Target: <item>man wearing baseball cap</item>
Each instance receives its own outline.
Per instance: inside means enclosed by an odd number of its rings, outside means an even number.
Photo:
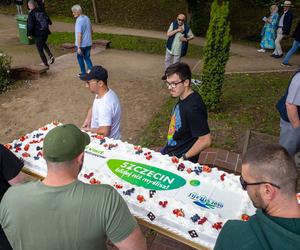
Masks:
[[[119,249],[146,249],[145,240],[135,220],[132,216],[125,202],[116,190],[108,185],[92,185],[81,182],[77,178],[82,166],[84,150],[90,141],[89,136],[74,125],[68,124],[53,128],[45,137],[43,148],[44,157],[47,163],[48,172],[46,178],[42,181],[31,182],[13,187],[6,193],[0,205],[0,222],[13,249],[31,250],[36,249],[50,250],[57,249],[80,249],[85,250],[106,249],[106,239],[110,239]]]
[[[92,106],[89,110],[85,120],[82,126],[83,130],[104,135],[104,136],[116,139],[120,139],[121,137],[120,127],[121,115],[121,106],[118,97],[114,91],[109,88],[107,83],[108,77],[108,73],[106,69],[101,66],[93,66],[90,72],[84,76],[80,77],[81,80],[86,81],[86,86],[91,92],[96,95]]]

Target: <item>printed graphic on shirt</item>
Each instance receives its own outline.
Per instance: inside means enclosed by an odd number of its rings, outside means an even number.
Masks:
[[[180,115],[179,106],[180,105],[176,105],[173,112],[170,123],[168,133],[167,139],[168,141],[168,145],[171,146],[176,146],[177,144],[177,143],[173,138],[174,135],[176,131],[177,131],[181,128],[182,124]]]

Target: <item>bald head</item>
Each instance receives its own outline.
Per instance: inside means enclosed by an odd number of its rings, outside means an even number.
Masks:
[[[265,181],[274,183],[281,187],[281,190],[288,195],[294,195],[296,192],[297,181],[298,175],[298,171],[294,161],[283,147],[279,145],[271,144],[264,144],[252,148],[248,151],[243,159],[243,166],[247,166],[249,175],[251,175],[257,181]]]

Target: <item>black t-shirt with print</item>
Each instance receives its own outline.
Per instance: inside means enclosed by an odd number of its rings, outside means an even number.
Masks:
[[[11,185],[7,182],[17,176],[18,174],[21,170],[23,166],[23,162],[19,159],[9,150],[1,144],[0,145],[0,200],[1,202],[3,196],[7,190],[10,186]],[[7,239],[1,226],[0,227],[0,249],[6,250],[10,250],[12,249]]]
[[[183,153],[186,153],[193,145],[197,141],[198,137],[203,136],[210,133],[209,127],[207,121],[207,110],[205,105],[201,97],[197,92],[193,92],[183,100],[179,100],[173,109],[171,120],[169,127],[168,133],[167,144],[164,149],[164,153],[172,156],[181,157]],[[193,162],[197,162],[199,155],[197,155],[189,159],[189,160]]]
[[[4,194],[10,186],[11,185],[7,182],[17,176],[18,174],[21,170],[23,166],[23,162],[19,159],[9,150],[1,144],[0,145],[0,202]]]

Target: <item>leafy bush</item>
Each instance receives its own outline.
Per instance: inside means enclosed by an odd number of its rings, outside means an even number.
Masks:
[[[211,17],[209,26],[206,37],[206,44],[204,50],[204,62],[202,78],[203,83],[201,84],[200,91],[203,98],[209,110],[214,110],[218,109],[220,101],[222,86],[224,81],[225,67],[227,62],[229,58],[229,53],[231,40],[230,33],[230,25],[228,20],[229,12],[229,2],[225,1],[219,5],[218,0],[214,0],[211,9]]]
[[[0,91],[2,91],[11,83],[10,74],[11,57],[7,55],[7,54],[0,50]]]

